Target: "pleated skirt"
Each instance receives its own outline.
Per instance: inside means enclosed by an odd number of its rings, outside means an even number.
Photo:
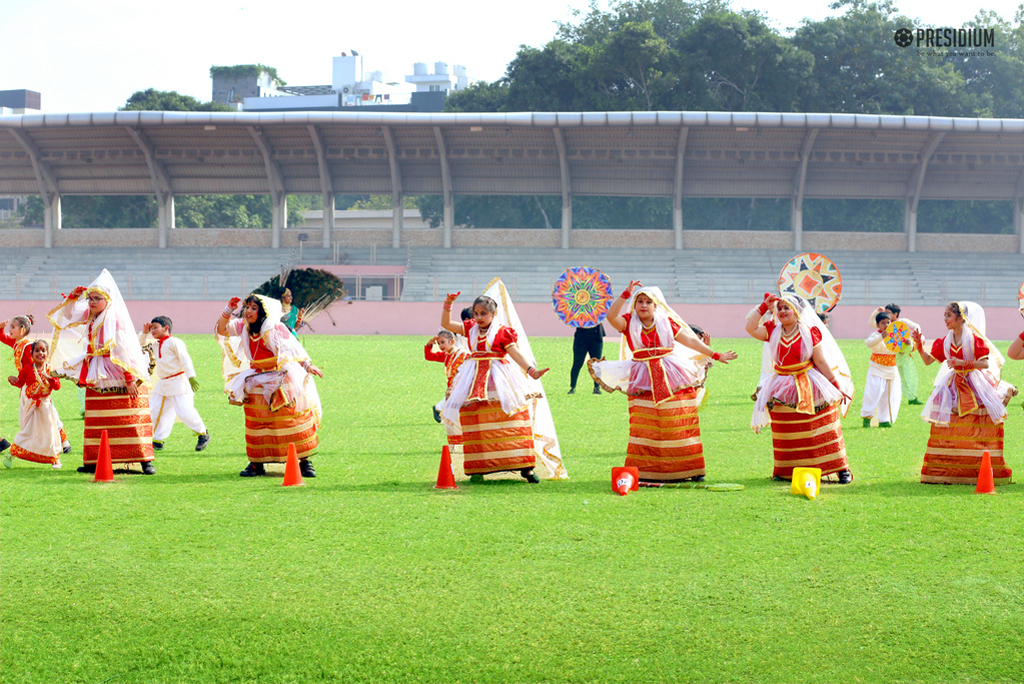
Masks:
[[[102,432],[107,431],[112,463],[151,462],[154,457],[152,442],[153,436],[149,405],[149,390],[143,386],[139,388],[138,394],[134,399],[124,390],[101,392],[86,388],[83,449],[83,462],[89,465],[97,463]]]
[[[669,399],[656,406],[651,391],[629,396],[629,437],[625,467],[638,467],[640,479],[651,481],[677,481],[706,475],[698,416],[698,388],[692,387],[678,391]]]
[[[1005,485],[1011,482],[1012,470],[1006,465],[1003,455],[1004,426],[992,422],[986,410],[983,408],[964,416],[958,416],[955,412],[951,415],[948,428],[932,424],[922,469],[920,481],[924,483],[977,485],[983,451],[989,451],[995,485]]]
[[[259,393],[246,395],[243,406],[245,417],[245,435],[247,458],[252,463],[283,463],[287,461],[288,445],[294,443],[298,459],[305,459],[314,453],[318,445],[318,424],[312,407],[297,412],[293,406],[284,406],[272,412],[263,395]]]
[[[465,474],[469,475],[508,471],[516,471],[535,466],[536,454],[534,448],[532,421],[526,408],[509,415],[504,412],[499,401],[469,402],[460,409],[460,416]]]
[[[809,467],[820,468],[823,475],[839,472],[849,468],[837,405],[831,405],[811,415],[798,412],[793,408],[782,404],[775,404],[770,409],[774,456],[773,476],[791,480],[794,467]]]

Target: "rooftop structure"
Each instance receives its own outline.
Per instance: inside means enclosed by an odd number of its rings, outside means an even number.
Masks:
[[[257,69],[258,65],[242,65],[235,67],[215,67],[212,71],[214,100],[230,104],[237,103],[240,109],[253,112],[316,111],[337,111],[352,107],[382,107],[384,111],[438,112],[442,110],[445,94],[468,86],[468,73],[465,66],[456,64],[453,75],[445,62],[435,62],[434,73],[427,73],[426,63],[415,63],[414,74],[405,77],[406,82],[416,85],[416,92],[400,91],[400,82],[386,81],[383,71],[364,71],[363,56],[353,50],[332,58],[332,78],[330,84],[293,86],[283,84],[267,68]]]

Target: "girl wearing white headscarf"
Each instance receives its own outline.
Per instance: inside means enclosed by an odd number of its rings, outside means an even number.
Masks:
[[[691,480],[703,481],[706,474],[697,412],[699,407],[698,392],[704,384],[707,371],[713,360],[725,363],[737,357],[732,351],[716,353],[703,342],[665,301],[660,288],[643,286],[637,281],[631,281],[629,286],[610,307],[607,319],[610,325],[623,334],[619,361],[591,360],[588,365],[593,379],[609,392],[619,391],[628,395],[630,427],[625,466],[638,468],[641,480],[656,482]],[[629,313],[621,313],[628,303]]]
[[[766,295],[765,300],[747,315],[746,330],[752,337],[768,344],[769,352],[766,358],[771,365],[771,372],[758,391],[750,427],[757,433],[770,422],[773,436],[774,460],[773,478],[783,480],[792,479],[793,468],[798,466],[820,468],[823,476],[836,473],[840,484],[847,484],[853,480],[846,455],[840,419],[847,411],[853,395],[853,385],[848,366],[833,337],[809,304],[801,298],[788,295],[782,298]],[[773,319],[762,323],[762,315],[773,310]]]
[[[473,303],[473,318],[460,324],[451,320],[451,307],[460,293],[448,294],[443,305],[441,327],[455,333],[464,334],[468,340],[470,353],[457,372],[442,411],[442,418],[447,426],[461,425],[463,439],[464,470],[473,482],[482,482],[484,474],[507,471],[517,472],[530,483],[539,483],[539,477],[534,471],[537,457],[543,462],[552,480],[567,478],[553,421],[540,379],[549,369],[538,370],[526,335],[510,297],[501,280],[496,277]]]
[[[1003,357],[985,336],[985,320],[983,308],[972,302],[951,302],[944,311],[944,322],[948,332],[931,343],[930,352],[924,349],[924,336],[916,330],[914,336],[918,351],[927,366],[935,362],[943,363],[921,417],[932,425],[921,474],[921,483],[962,484],[977,484],[983,451],[990,452],[995,485],[1010,484],[1012,472],[1003,459],[1003,425],[1006,414],[1005,404],[1017,393],[1017,389],[1000,379]]]
[[[52,345],[52,366],[56,376],[69,378],[86,389],[83,465],[78,472],[95,472],[102,432],[107,430],[112,464],[139,462],[145,474],[154,474],[152,436],[148,388],[144,383],[149,376],[149,361],[142,351],[127,308],[109,271],[105,270],[87,287],[77,287],[47,316],[54,330]]]
[[[245,301],[241,317],[233,317],[232,313],[242,302],[240,298],[230,300],[217,322],[216,330],[224,357],[225,390],[230,403],[243,406],[246,424],[246,449],[249,463],[239,476],[253,477],[265,474],[264,463],[285,463],[289,444],[295,445],[302,477],[315,477],[316,473],[309,458],[318,446],[317,432],[322,416],[321,405],[313,376],[323,377],[298,340],[281,320],[281,308],[279,300],[252,294]]]

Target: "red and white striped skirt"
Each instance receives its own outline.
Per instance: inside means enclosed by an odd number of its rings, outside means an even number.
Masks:
[[[641,480],[660,481],[676,481],[705,475],[705,464],[699,426],[697,388],[686,388],[678,391],[669,399],[656,406],[651,391],[629,396],[629,419],[630,427],[625,466],[638,467]]]
[[[516,471],[536,466],[532,424],[527,408],[510,415],[504,412],[499,401],[480,402],[471,402],[460,409],[460,418],[464,459],[464,470],[467,475],[482,474],[504,471]]]
[[[791,480],[793,467],[809,467],[820,468],[823,476],[849,469],[839,414],[836,404],[810,415],[798,412],[794,408],[781,404],[775,404],[770,410],[774,455],[773,476]]]
[[[920,482],[925,483],[977,485],[983,451],[989,451],[995,485],[1011,484],[1012,471],[1006,464],[1003,457],[1003,446],[1004,428],[1003,424],[994,425],[985,409],[981,409],[964,416],[958,416],[955,411],[951,414],[949,427],[932,425],[922,468]]]
[[[288,445],[294,443],[299,460],[306,458],[314,453],[318,445],[317,429],[318,425],[312,408],[297,412],[293,406],[285,406],[272,412],[262,393],[253,393],[246,396],[243,406],[245,417],[245,435],[247,456],[250,463],[283,463],[287,461]]]
[[[114,391],[98,392],[90,388],[86,388],[83,451],[83,460],[86,465],[97,464],[102,432],[107,430],[112,463],[151,462],[154,457],[152,442],[153,436],[149,405],[149,393],[146,387],[140,385],[137,397],[132,398],[125,389]]]

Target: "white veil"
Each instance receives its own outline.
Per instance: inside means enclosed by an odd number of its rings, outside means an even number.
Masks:
[[[533,419],[534,447],[537,455],[551,474],[551,479],[568,479],[567,472],[562,462],[559,444],[549,404],[540,381],[531,378],[515,365],[515,372],[523,372],[529,394],[538,395],[528,401],[530,414]],[[518,339],[517,346],[525,358],[535,363],[535,358],[528,339],[508,292],[500,278],[495,278],[488,285],[482,294],[491,298],[498,304],[491,328],[496,329],[495,323],[510,327],[516,331]]]
[[[56,374],[78,381],[82,362],[87,363],[86,349],[89,326],[88,294],[100,294],[106,298],[107,305],[94,322],[94,332],[101,331],[105,347],[109,347],[109,356],[98,356],[99,362],[91,366],[87,376],[87,384],[97,389],[123,387],[123,372],[131,373],[138,380],[149,382],[149,360],[142,350],[125,302],[113,277],[106,268],[77,299],[67,298],[47,315],[54,331],[51,346],[51,364]]]

